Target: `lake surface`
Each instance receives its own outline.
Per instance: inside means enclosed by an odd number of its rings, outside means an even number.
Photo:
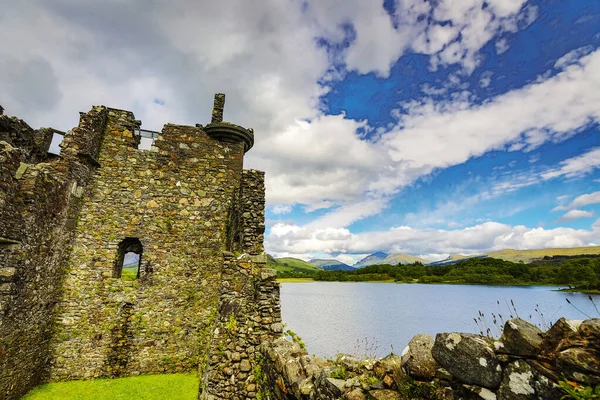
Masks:
[[[282,318],[287,327],[300,336],[306,344],[309,353],[333,358],[337,353],[350,353],[361,357],[370,356],[385,356],[393,349],[399,355],[414,335],[424,333],[432,335],[442,332],[464,332],[479,333],[480,329],[474,320],[481,312],[485,313],[483,328],[489,327],[496,336],[501,332],[494,323],[491,314],[501,314],[505,321],[510,318],[510,301],[512,300],[520,317],[546,329],[555,321],[563,316],[569,319],[587,319],[585,315],[566,302],[567,298],[576,306],[591,317],[599,317],[587,294],[555,292],[552,287],[508,287],[473,285],[437,285],[381,283],[314,282],[310,283],[281,283]],[[594,296],[596,304],[600,307],[600,296]]]

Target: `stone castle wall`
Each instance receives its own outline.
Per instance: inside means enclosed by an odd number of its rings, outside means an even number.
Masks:
[[[167,124],[149,151],[138,150],[139,137],[134,132],[140,125],[131,112],[95,106],[89,113],[81,113],[80,125],[65,135],[60,156],[46,155],[53,129],[35,131],[13,117],[0,116],[0,312],[0,398],[15,399],[42,381],[135,375],[143,373],[188,372],[207,367],[207,354],[218,340],[212,338],[223,317],[219,304],[233,271],[226,250],[260,255],[264,228],[264,175],[258,171],[243,171],[243,156],[253,143],[252,131],[218,120],[205,128]],[[117,267],[124,243],[136,239],[142,249],[139,278],[131,281],[120,278]],[[244,294],[275,290],[274,280],[261,280],[260,268],[253,267],[249,276],[245,263],[233,262],[237,272],[252,282]],[[248,312],[262,312],[245,304],[245,317],[254,318]],[[260,322],[254,322],[254,330],[261,333]],[[224,98],[219,99],[221,119]]]
[[[58,328],[52,344],[55,359],[52,366],[52,380],[65,380],[106,376],[113,377],[144,373],[181,372],[194,370],[197,366],[201,348],[207,339],[205,333],[214,320],[213,311],[217,304],[227,224],[235,193],[240,190],[244,149],[241,143],[220,143],[209,137],[198,127],[166,125],[156,141],[154,151],[138,151],[134,130],[138,126],[131,113],[109,109],[107,128],[98,160],[100,165],[86,194],[75,233],[74,250],[70,260],[70,273],[65,285],[65,294],[59,308]],[[128,281],[113,276],[120,243],[127,238],[138,238],[142,245],[140,280]]]
[[[231,253],[226,253],[221,286],[217,322],[206,358],[201,382],[199,399],[247,399],[256,397],[258,385],[254,371],[260,359],[259,348],[262,343],[269,342],[280,336],[283,329],[281,318],[279,288],[275,271],[264,268],[266,261],[266,255],[243,255],[237,258]]]
[[[23,122],[13,117],[0,116],[0,174],[0,398],[10,399],[17,398],[43,380],[51,354],[49,344],[53,331],[54,310],[62,291],[62,286],[66,273],[65,262],[70,246],[73,229],[81,202],[80,196],[95,168],[86,157],[81,157],[76,144],[86,139],[100,136],[106,116],[106,109],[95,108],[88,113],[81,116],[81,129],[72,131],[65,140],[63,157],[57,158],[42,156],[51,142],[46,139],[48,130],[34,131]]]

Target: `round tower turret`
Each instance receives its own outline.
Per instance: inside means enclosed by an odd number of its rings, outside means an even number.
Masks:
[[[247,129],[237,125],[227,122],[223,122],[223,113],[225,101],[225,95],[220,93],[215,94],[211,123],[204,127],[204,131],[211,137],[220,141],[228,143],[235,143],[244,142],[244,152],[246,152],[254,145],[254,133],[252,128]]]

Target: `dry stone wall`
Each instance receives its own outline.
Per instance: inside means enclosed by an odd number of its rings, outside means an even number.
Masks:
[[[418,335],[413,338],[401,356],[392,354],[382,359],[357,359],[348,355],[339,355],[336,360],[324,360],[311,356],[297,344],[282,337],[260,346],[261,355],[258,390],[265,399],[347,399],[351,400],[374,399],[398,400],[405,399],[542,400],[560,400],[568,393],[559,386],[568,386],[572,392],[600,383],[600,319],[589,319],[585,321],[566,321],[563,317],[545,332],[521,319],[507,321],[500,339],[464,333],[440,333],[435,339],[428,335]]]

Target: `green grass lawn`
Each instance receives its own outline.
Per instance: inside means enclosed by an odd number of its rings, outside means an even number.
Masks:
[[[195,374],[166,374],[164,375],[151,375],[114,379],[101,379],[85,381],[79,381],[61,382],[42,385],[34,389],[25,396],[21,400],[130,400],[161,400],[165,399],[180,400],[196,400],[198,395],[199,379]]]
[[[121,276],[122,280],[128,281],[132,281],[137,279],[138,271],[138,264],[131,264],[123,267]]]

